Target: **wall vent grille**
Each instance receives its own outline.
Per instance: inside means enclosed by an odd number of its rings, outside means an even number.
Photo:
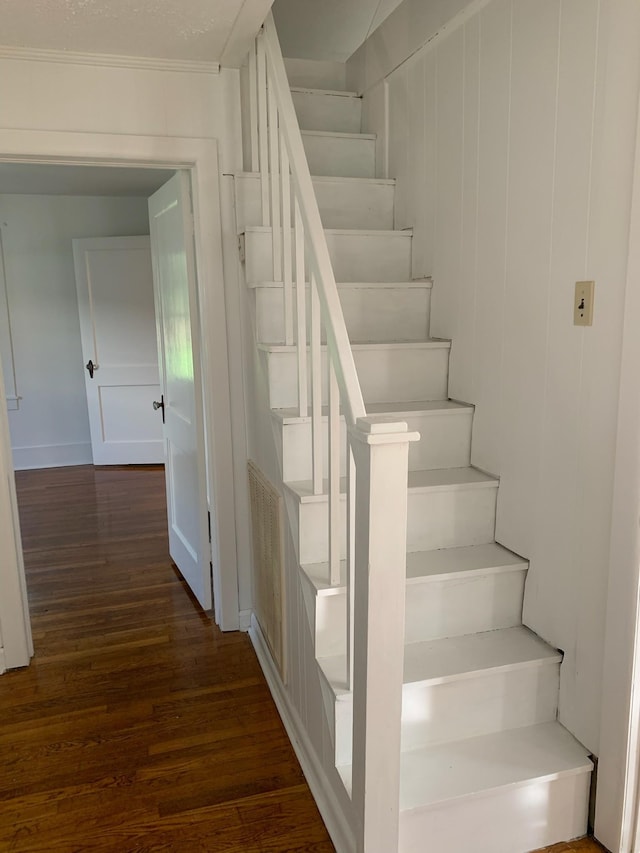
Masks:
[[[286,676],[285,645],[285,600],[282,521],[282,496],[253,461],[248,461],[248,470],[251,510],[254,565],[254,612],[284,682]]]

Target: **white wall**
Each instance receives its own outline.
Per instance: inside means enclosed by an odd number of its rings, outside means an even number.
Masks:
[[[20,398],[18,410],[10,411],[9,418],[15,469],[91,463],[92,459],[71,239],[78,237],[130,236],[148,233],[147,198],[16,195],[0,195],[0,226],[4,251],[6,281],[17,393]]]
[[[525,597],[524,621],[553,645],[564,650],[559,717],[587,747],[598,753],[603,653],[620,358],[640,54],[640,6],[626,0],[498,0],[470,4],[461,14],[461,0],[439,4],[433,31],[406,26],[417,7],[415,0],[406,0],[350,63],[350,77],[368,88],[365,113],[373,130],[388,130],[387,151],[390,176],[398,177],[397,227],[415,227],[414,275],[434,274],[432,335],[453,338],[450,396],[476,404],[472,454],[473,464],[501,476],[497,540],[532,560]],[[572,326],[572,299],[575,280],[596,279],[594,327],[583,329]],[[410,52],[425,45],[393,71],[403,50]],[[445,8],[458,19],[444,27]]]

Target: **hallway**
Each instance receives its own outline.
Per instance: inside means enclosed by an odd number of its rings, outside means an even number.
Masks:
[[[163,471],[158,468],[95,468],[88,466],[20,472],[16,474],[36,656],[29,669],[11,672],[0,678],[0,853],[57,853],[150,851],[256,853],[279,851],[328,853],[334,851],[283,728],[246,634],[221,634],[195,606],[168,558]]]

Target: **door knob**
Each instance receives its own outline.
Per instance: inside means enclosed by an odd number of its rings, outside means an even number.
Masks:
[[[165,422],[165,412],[164,395],[161,395],[161,401],[154,401],[152,405],[153,405],[153,409],[157,411],[157,410],[162,409],[162,415],[163,425]]]
[[[86,368],[88,371],[91,379],[93,379],[95,370],[99,369],[98,368],[98,365],[94,364],[92,360],[90,359],[86,365]]]

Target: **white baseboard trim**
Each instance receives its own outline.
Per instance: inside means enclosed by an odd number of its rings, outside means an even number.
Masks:
[[[17,447],[12,447],[14,470],[20,470],[93,464],[93,458],[91,444],[87,443],[78,443]]]
[[[250,608],[246,610],[239,610],[239,630],[244,632],[248,632],[251,627],[253,612]]]
[[[0,675],[4,674],[7,669],[6,664],[6,660],[4,648],[0,648]]]
[[[321,764],[309,739],[299,715],[289,698],[276,666],[272,659],[256,618],[252,613],[249,635],[273,698],[312,794],[336,849],[337,853],[355,853],[355,843],[351,829],[341,809]]]

